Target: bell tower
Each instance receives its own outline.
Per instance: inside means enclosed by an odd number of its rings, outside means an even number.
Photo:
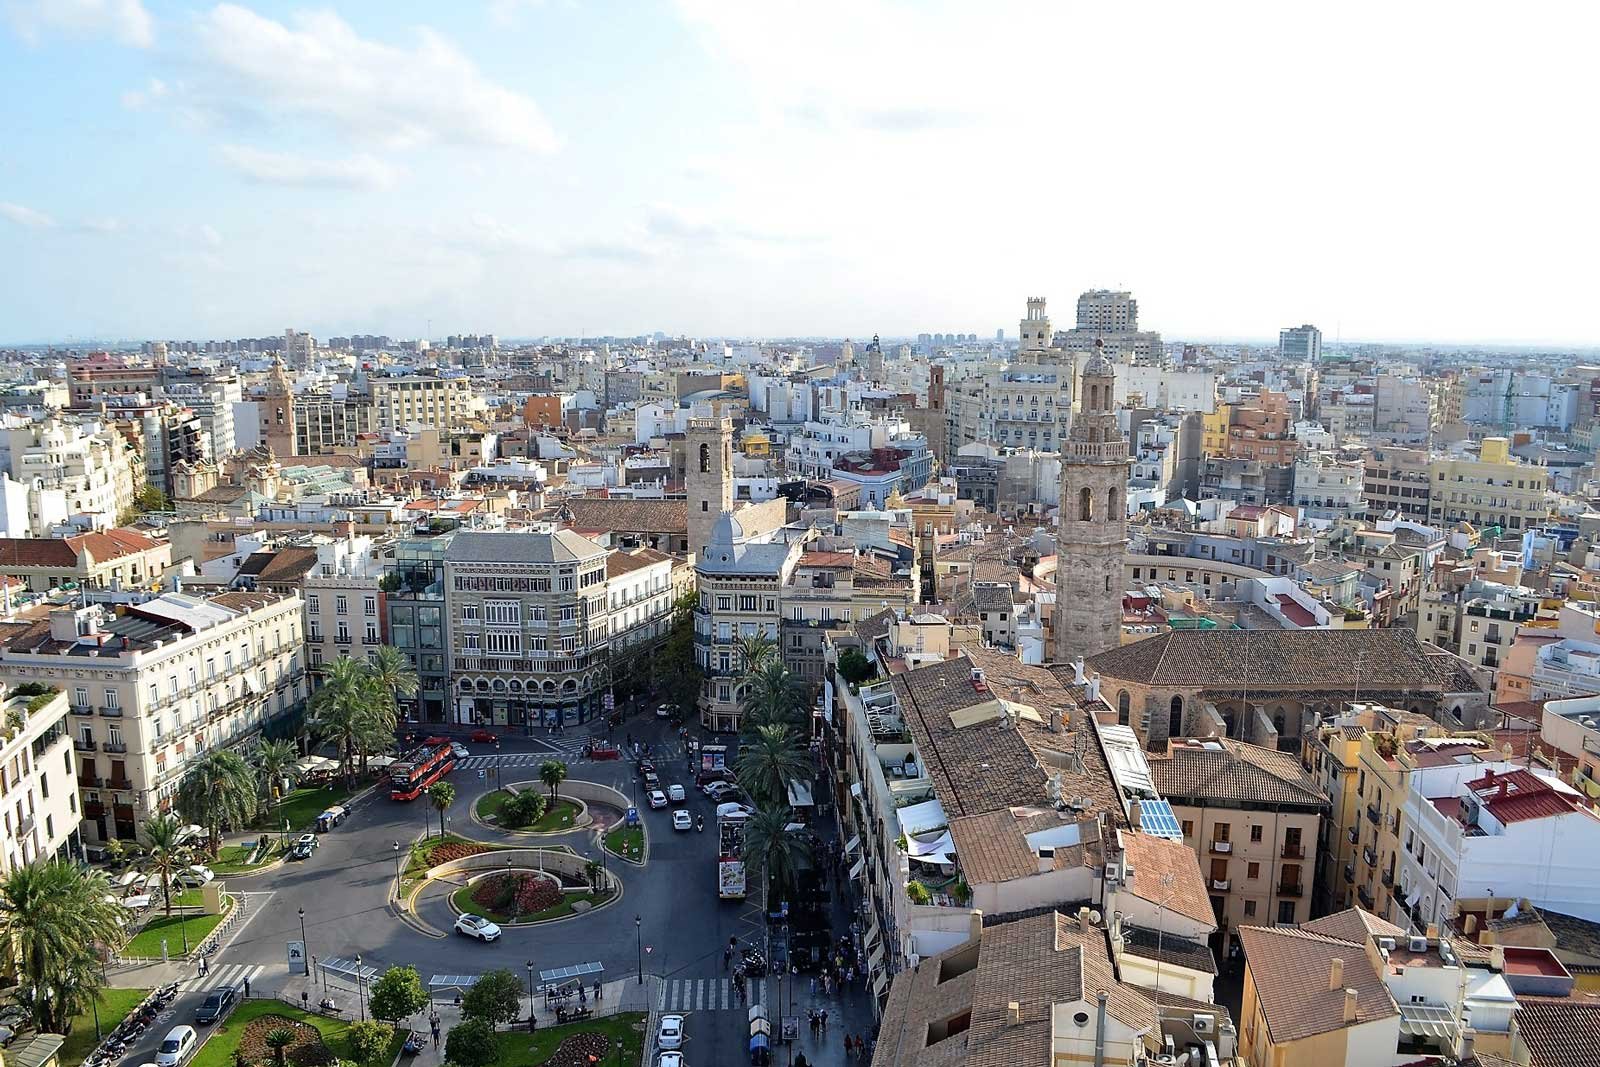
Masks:
[[[1019,333],[1020,341],[1018,363],[1035,364],[1044,361],[1053,341],[1053,330],[1046,311],[1046,298],[1027,298],[1027,315],[1019,322]]]
[[[1096,349],[1082,372],[1079,407],[1062,450],[1055,616],[1056,662],[1064,664],[1116,648],[1120,645],[1126,537],[1126,491],[1129,467],[1127,444],[1117,423],[1114,398],[1115,368],[1095,341]]]
[[[685,485],[688,510],[687,525],[689,559],[697,560],[709,542],[712,526],[722,514],[733,510],[734,488],[732,465],[732,421],[725,416],[696,414],[689,419],[686,434],[687,449]]]
[[[260,428],[262,440],[279,456],[293,456],[296,452],[294,397],[293,388],[281,357],[275,360],[273,368],[269,374],[260,407]]]

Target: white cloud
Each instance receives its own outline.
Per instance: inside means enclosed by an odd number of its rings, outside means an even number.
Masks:
[[[102,216],[86,218],[77,223],[76,228],[85,232],[109,236],[123,233],[128,229],[125,220],[112,216]]]
[[[165,98],[169,93],[169,88],[163,80],[152,77],[143,89],[128,90],[121,94],[121,104],[129,110],[142,110],[146,107]]]
[[[200,242],[211,249],[219,249],[223,243],[223,238],[216,228],[209,224],[202,224],[197,229],[196,233]]]
[[[18,34],[32,45],[47,35],[55,32],[76,37],[109,36],[130,47],[147,48],[154,43],[154,21],[140,0],[9,0],[4,6],[6,14]]]
[[[56,225],[55,220],[48,215],[22,205],[8,202],[0,202],[0,216],[20,226],[33,229],[51,228]]]
[[[321,159],[290,153],[273,152],[242,145],[223,145],[220,150],[221,157],[227,165],[250,180],[265,184],[338,188],[385,188],[393,184],[398,170],[389,163],[370,155],[363,154],[341,159]]]
[[[287,24],[225,2],[197,18],[194,57],[200,68],[190,89],[193,104],[220,122],[243,113],[256,120],[292,122],[311,119],[325,123],[343,137],[392,148],[441,143],[489,146],[540,152],[555,151],[559,140],[534,100],[490,82],[471,59],[447,39],[428,29],[418,29],[414,44],[406,48],[364,38],[339,16],[329,11],[298,13]]]

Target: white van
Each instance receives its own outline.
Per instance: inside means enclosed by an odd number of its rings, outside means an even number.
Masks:
[[[196,1049],[198,1042],[197,1032],[192,1026],[180,1025],[172,1028],[163,1040],[155,1059],[156,1067],[177,1067],[187,1061]]]

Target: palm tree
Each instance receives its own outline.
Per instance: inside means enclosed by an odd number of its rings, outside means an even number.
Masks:
[[[805,688],[782,663],[774,659],[767,662],[758,670],[746,673],[742,680],[745,690],[742,706],[747,726],[757,726],[771,724],[799,725],[808,706]]]
[[[143,827],[144,845],[152,872],[160,877],[161,894],[164,901],[166,914],[172,914],[171,879],[191,861],[191,849],[179,841],[182,824],[176,816],[170,813],[162,813],[148,820]]]
[[[371,704],[375,693],[364,665],[359,661],[347,658],[340,658],[327,666],[322,684],[310,697],[310,725],[323,736],[339,744],[346,787],[350,786],[358,743],[370,732],[372,715]]]
[[[776,657],[777,645],[767,634],[760,632],[741,637],[738,642],[742,658],[744,673],[748,674],[759,671]]]
[[[770,890],[793,887],[800,867],[809,859],[810,848],[804,836],[787,830],[794,818],[788,805],[765,805],[758,808],[745,825],[744,858],[748,866],[767,875]]]
[[[291,767],[298,757],[297,749],[292,742],[285,740],[266,740],[258,746],[255,755],[255,762],[259,772],[259,782],[263,786],[264,800],[273,802],[275,807],[282,797],[284,779],[293,777]]]
[[[539,775],[542,782],[550,789],[551,805],[553,809],[557,798],[559,785],[564,781],[567,775],[567,766],[564,762],[557,760],[546,760],[540,766]]]
[[[97,947],[121,944],[122,906],[110,897],[110,887],[103,873],[82,870],[70,862],[52,860],[15,868],[0,883],[0,956],[8,973],[15,975],[20,987],[19,996],[40,1031],[65,1033],[74,1015],[86,1010],[102,982]]]
[[[213,750],[194,763],[180,782],[176,797],[178,810],[190,820],[208,829],[207,849],[214,859],[218,853],[223,823],[239,828],[248,825],[258,810],[256,780],[254,770],[239,753],[231,750]]]
[[[267,1047],[272,1050],[276,1067],[285,1067],[286,1050],[295,1040],[295,1034],[290,1028],[280,1026],[272,1029],[264,1035],[263,1040]]]
[[[439,782],[429,787],[427,793],[428,797],[433,806],[439,813],[441,838],[445,832],[444,816],[446,811],[455,799],[455,791],[454,786],[447,782]]]
[[[398,697],[409,697],[417,692],[420,683],[408,657],[393,646],[383,645],[370,657],[367,668],[369,674],[387,697],[391,710],[395,709]]]
[[[757,803],[780,803],[787,800],[790,783],[805,777],[810,769],[809,758],[799,749],[792,732],[787,726],[773,724],[756,727],[751,738],[741,745],[736,771],[738,782]]]

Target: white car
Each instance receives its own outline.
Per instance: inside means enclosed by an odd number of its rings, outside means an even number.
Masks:
[[[480,916],[468,914],[462,914],[455,923],[455,931],[466,936],[474,938],[487,943],[498,939],[501,933],[500,926]]]
[[[661,1016],[656,1043],[661,1050],[676,1050],[681,1048],[684,1038],[684,1016],[673,1014]]]
[[[452,742],[450,746],[453,758],[460,760],[468,758],[471,752],[465,746],[458,742]]]
[[[692,829],[693,823],[692,817],[688,811],[684,809],[678,809],[673,812],[673,826],[674,830],[685,831]]]
[[[648,800],[649,806],[653,809],[660,809],[668,806],[668,800],[666,794],[659,790],[651,790],[648,795]]]
[[[660,1054],[657,1060],[656,1067],[685,1067],[682,1053],[677,1051],[668,1051]]]
[[[680,784],[675,783],[668,786],[667,794],[670,801],[676,803],[682,803],[686,800],[685,788]]]
[[[204,865],[196,864],[181,869],[174,877],[174,881],[179,885],[186,888],[199,888],[215,879],[214,871]]]
[[[668,704],[662,704],[657,707],[655,714],[658,719],[666,719],[671,717],[673,710],[672,705]]]

